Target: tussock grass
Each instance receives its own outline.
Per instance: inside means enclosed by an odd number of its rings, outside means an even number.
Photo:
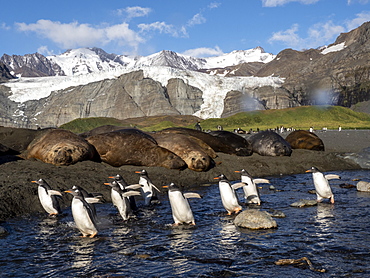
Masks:
[[[258,128],[261,130],[283,126],[286,127],[292,127],[296,129],[308,129],[312,127],[315,129],[321,129],[325,127],[329,129],[337,129],[339,125],[344,129],[370,129],[370,115],[365,113],[355,112],[347,108],[339,106],[304,106],[292,108],[271,110],[264,110],[248,112],[242,112],[226,118],[222,118],[201,120],[193,116],[165,116],[145,117],[120,120],[112,118],[89,118],[77,119],[61,126],[61,128],[67,129],[77,133],[81,133],[102,125],[113,125],[139,128],[145,131],[155,131],[170,127],[181,126],[190,128],[194,128],[195,123],[199,120],[204,130],[215,130],[219,124],[226,130],[232,131],[237,128],[240,128],[247,131],[251,129],[255,130]]]

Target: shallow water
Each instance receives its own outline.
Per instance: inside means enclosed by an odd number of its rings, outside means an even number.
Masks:
[[[3,225],[11,232],[8,236],[0,238],[0,265],[1,277],[272,277],[370,277],[370,224],[368,217],[370,210],[370,193],[357,192],[355,188],[344,188],[343,185],[356,185],[358,179],[369,181],[370,171],[342,171],[334,172],[342,176],[342,180],[330,180],[335,197],[335,204],[322,203],[317,206],[300,208],[289,207],[292,203],[302,199],[316,199],[315,195],[308,193],[313,187],[311,174],[304,174],[269,178],[276,190],[270,190],[269,185],[263,184],[261,190],[262,210],[276,209],[286,213],[286,218],[275,218],[279,228],[268,230],[250,230],[236,228],[233,224],[233,216],[227,216],[220,199],[217,185],[197,187],[190,190],[201,194],[204,199],[189,199],[197,223],[195,227],[186,226],[172,227],[173,222],[167,194],[160,195],[161,204],[149,208],[141,207],[136,219],[125,222],[121,221],[111,203],[97,205],[97,212],[101,222],[98,236],[92,239],[80,237],[79,231],[75,228],[70,210],[65,210],[63,216],[56,219],[49,218],[43,213],[28,217],[13,219]],[[297,259],[307,257],[316,269],[326,269],[325,273],[316,272],[305,265],[277,266],[274,262],[280,259]],[[241,202],[243,189],[239,189]],[[142,200],[138,198],[138,204],[142,205]]]

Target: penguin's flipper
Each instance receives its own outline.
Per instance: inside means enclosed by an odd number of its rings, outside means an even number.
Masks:
[[[326,176],[325,174],[325,178],[328,180],[335,179],[341,179],[341,177],[339,175],[335,174],[328,174]]]
[[[86,199],[96,199],[94,198],[86,198],[81,200],[83,205],[87,212],[89,216],[89,217],[95,226],[96,226],[96,217],[97,219],[96,215],[89,204],[88,204]]]
[[[96,203],[102,203],[101,199],[94,197],[86,197],[85,200],[86,202],[91,204]]]
[[[62,196],[62,193],[56,190],[49,190],[51,189],[47,190],[48,194],[51,195],[57,195]]]
[[[243,182],[238,182],[240,183],[235,183],[230,186],[234,189],[234,190],[242,187],[247,185],[247,184]]]
[[[133,185],[126,186],[125,189],[129,190],[133,190],[142,188],[143,186],[140,184],[131,184]]]
[[[191,192],[186,192],[188,193],[183,193],[184,197],[187,198],[202,198],[202,196],[200,194]]]
[[[159,192],[161,192],[154,184],[150,183],[150,186],[157,190]]]
[[[267,179],[259,178],[255,178],[257,179],[253,179],[253,182],[257,184],[260,183],[269,183],[271,182]]]
[[[142,195],[141,194],[140,192],[136,191],[127,191],[129,192],[125,192],[121,194],[123,197],[138,196]]]

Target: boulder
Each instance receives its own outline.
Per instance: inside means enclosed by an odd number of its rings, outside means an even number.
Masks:
[[[359,181],[356,186],[357,190],[359,191],[366,192],[370,192],[370,183],[365,181]]]
[[[235,217],[234,222],[235,225],[242,228],[257,229],[264,229],[277,228],[277,224],[275,220],[273,219],[269,213],[255,209],[251,209],[243,211]]]

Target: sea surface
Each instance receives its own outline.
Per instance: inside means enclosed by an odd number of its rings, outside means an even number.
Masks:
[[[358,192],[355,187],[358,180],[370,181],[370,169],[360,171],[340,171],[332,172],[340,175],[343,179],[330,181],[335,197],[335,205],[326,202],[310,207],[297,208],[289,205],[301,199],[316,199],[315,195],[308,191],[314,189],[311,173],[287,176],[269,177],[271,184],[261,184],[260,192],[262,201],[261,210],[278,210],[285,214],[286,218],[274,218],[278,224],[278,228],[265,230],[251,230],[237,228],[233,223],[234,216],[228,216],[222,205],[217,184],[206,185],[192,188],[188,191],[201,193],[203,199],[189,199],[196,221],[196,226],[172,226],[173,221],[167,194],[159,195],[161,204],[144,208],[142,199],[136,199],[140,209],[136,218],[125,222],[121,220],[111,203],[97,204],[97,212],[100,220],[99,233],[95,238],[82,238],[74,223],[70,209],[66,209],[59,218],[51,218],[44,213],[10,220],[2,225],[9,231],[9,235],[0,238],[0,277],[7,277],[370,277],[370,193]],[[275,262],[282,259],[299,259],[305,257],[310,260],[314,269],[310,269],[307,264],[276,265]],[[244,202],[242,189],[238,189],[240,201]],[[257,208],[244,205],[243,209]]]

